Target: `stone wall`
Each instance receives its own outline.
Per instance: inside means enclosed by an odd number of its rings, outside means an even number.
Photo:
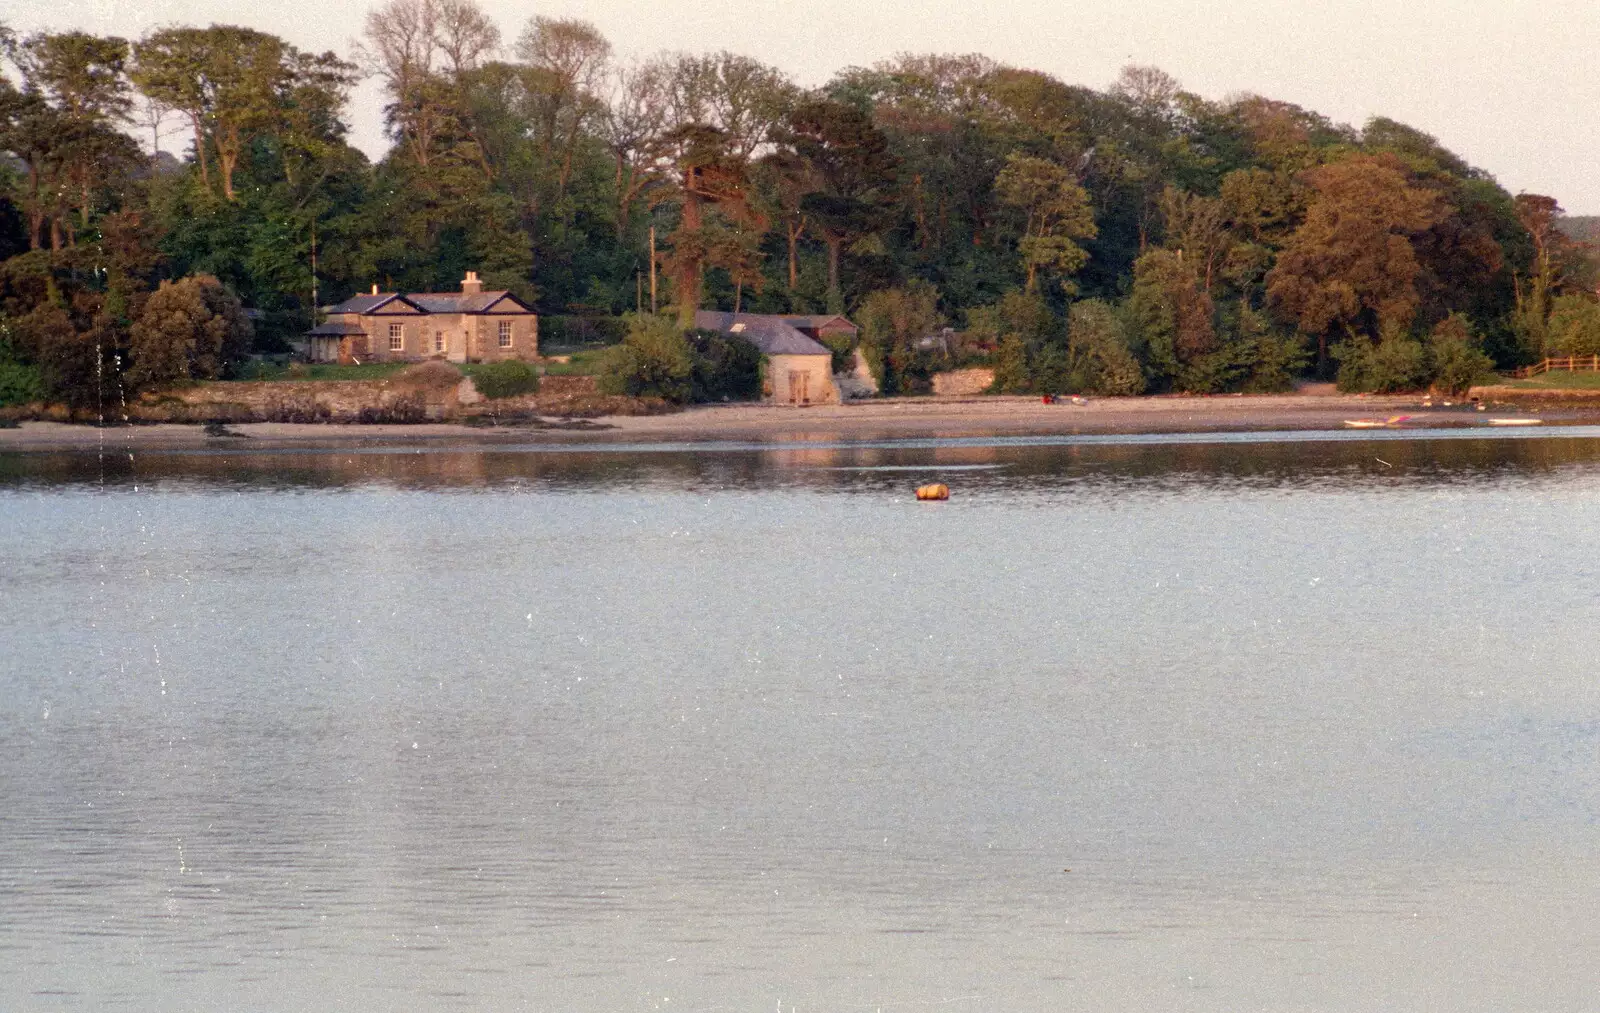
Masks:
[[[219,421],[238,422],[280,421],[289,422],[409,422],[434,421],[455,417],[460,401],[460,380],[443,389],[419,388],[387,381],[256,381],[252,382],[209,382],[147,395],[131,406],[128,413],[135,420],[184,422]]]
[[[967,396],[981,394],[989,390],[995,381],[993,368],[977,367],[953,370],[937,373],[932,376],[932,387],[934,395],[943,396]]]
[[[199,422],[412,422],[441,421],[483,415],[532,414],[584,416],[653,413],[667,408],[649,399],[600,396],[594,376],[543,376],[538,393],[493,401],[484,399],[469,378],[442,364],[424,364],[390,379],[365,381],[274,381],[206,382],[149,394],[129,406],[129,416],[136,421]]]
[[[834,379],[843,399],[873,397],[879,393],[879,387],[860,349],[858,347],[853,353],[851,368],[849,372],[835,374]]]

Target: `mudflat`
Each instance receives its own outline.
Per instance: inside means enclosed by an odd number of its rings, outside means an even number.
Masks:
[[[900,398],[804,407],[757,404],[705,405],[666,415],[607,417],[590,421],[528,420],[490,427],[443,423],[409,425],[256,423],[216,426],[161,424],[102,428],[50,422],[28,422],[0,431],[0,451],[67,449],[310,446],[344,446],[439,441],[462,444],[747,440],[761,442],[826,439],[855,440],[908,438],[1341,429],[1346,420],[1407,415],[1406,427],[1427,428],[1481,425],[1486,414],[1467,404],[1447,404],[1415,395],[1393,396],[1284,394],[1187,397],[1094,398],[1045,404],[1040,398],[1000,396]],[[1600,423],[1599,403],[1534,409],[1499,406],[1490,414],[1534,416],[1555,424]]]

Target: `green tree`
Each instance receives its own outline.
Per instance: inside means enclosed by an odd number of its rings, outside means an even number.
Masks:
[[[843,311],[843,297],[840,285],[840,257],[845,246],[879,232],[890,223],[898,162],[889,150],[887,139],[861,110],[839,102],[811,100],[793,109],[777,139],[809,169],[807,177],[816,183],[816,189],[803,195],[797,208],[825,243],[828,255],[828,296],[830,313]]]
[[[1090,255],[1076,241],[1094,238],[1098,233],[1087,193],[1064,167],[1046,160],[1012,153],[995,181],[995,192],[1003,203],[1019,209],[1026,215],[1019,247],[1025,268],[1027,291],[1035,291],[1039,270],[1045,270],[1067,278],[1083,267]]]
[[[935,333],[944,325],[945,319],[938,309],[939,293],[932,285],[920,279],[913,279],[903,287],[872,292],[864,298],[857,312],[862,353],[883,394],[912,393],[925,383],[931,366],[917,347],[919,340]]]
[[[136,45],[133,80],[146,95],[188,116],[193,131],[196,159],[209,190],[208,151],[215,151],[224,199],[237,200],[235,177],[254,140],[268,136],[288,137],[301,146],[316,143],[338,117],[347,90],[355,83],[355,68],[330,52],[315,57],[302,53],[276,36],[243,27],[216,25],[203,29],[179,27],[158,30]]]
[[[1558,296],[1553,300],[1548,322],[1547,352],[1564,356],[1600,354],[1600,303],[1584,295],[1569,294]]]
[[[1357,155],[1308,171],[1305,177],[1315,193],[1304,221],[1289,239],[1267,280],[1272,306],[1304,333],[1316,336],[1324,350],[1329,333],[1356,337],[1403,330],[1411,325],[1420,303],[1416,281],[1421,268],[1412,239],[1443,216],[1438,192],[1414,185],[1395,156]]]
[[[1179,379],[1181,373],[1217,347],[1214,302],[1203,287],[1195,264],[1179,251],[1153,249],[1135,261],[1133,290],[1128,301],[1129,316],[1152,373],[1162,384],[1188,389]]]
[[[1069,349],[1075,360],[1074,376],[1079,389],[1110,396],[1128,396],[1142,393],[1145,388],[1145,379],[1138,360],[1129,347],[1124,328],[1115,311],[1108,303],[1100,300],[1087,300],[1073,304],[1069,312],[1068,332]]]

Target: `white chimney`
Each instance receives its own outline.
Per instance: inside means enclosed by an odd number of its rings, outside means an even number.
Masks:
[[[371,289],[371,294],[375,296],[379,294],[379,289],[378,284],[374,283]]]
[[[466,275],[461,284],[463,294],[477,294],[482,292],[482,284],[478,277],[477,272],[473,271],[467,271]]]

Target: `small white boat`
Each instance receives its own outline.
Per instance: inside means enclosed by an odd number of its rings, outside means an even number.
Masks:
[[[1486,424],[1492,426],[1529,426],[1542,424],[1543,420],[1538,418],[1516,417],[1492,417],[1485,420]]]
[[[1401,415],[1383,419],[1364,419],[1344,420],[1344,425],[1349,428],[1358,429],[1397,428],[1400,423],[1409,419],[1410,415]]]

